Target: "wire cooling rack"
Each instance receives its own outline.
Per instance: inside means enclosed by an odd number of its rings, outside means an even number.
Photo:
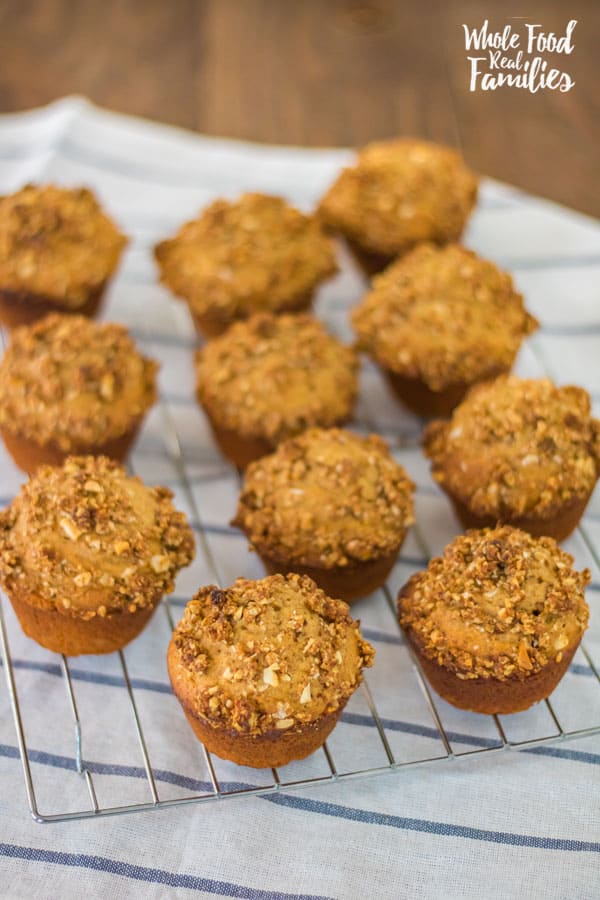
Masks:
[[[600,701],[600,674],[587,648],[581,647],[569,672],[553,696],[530,711],[513,716],[480,716],[453,710],[431,691],[396,622],[394,594],[410,572],[424,565],[432,550],[421,527],[414,528],[413,545],[420,549],[420,557],[404,550],[396,570],[398,582],[386,584],[380,596],[357,606],[365,635],[376,643],[378,659],[324,747],[307,760],[281,769],[257,772],[222,763],[192,737],[184,761],[178,753],[177,763],[185,771],[174,772],[165,749],[172,728],[187,734],[188,727],[166,682],[131,673],[130,648],[112,655],[110,673],[92,671],[79,661],[49,654],[35,662],[13,658],[9,644],[22,637],[8,604],[0,605],[0,637],[6,678],[31,815],[39,823],[59,822],[279,792],[472,757],[510,749],[544,752],[545,745],[600,732],[600,703],[589,702],[591,685]],[[188,414],[178,415],[177,400],[163,395],[159,402],[155,429],[163,444],[157,455],[155,446],[150,456],[170,466],[178,501],[188,512],[197,532],[198,554],[207,580],[222,582],[222,562],[238,554],[224,550],[220,542],[233,539],[225,526],[217,527],[203,523],[202,492],[217,490],[223,477],[230,493],[237,489],[237,475],[209,467],[202,477],[194,478],[182,436],[182,423]],[[72,751],[62,755],[31,748],[26,726],[27,690],[17,682],[24,671],[35,667],[61,681],[64,691],[53,693],[52,704],[43,715],[63,722],[61,747]],[[166,599],[147,630],[133,645],[136,661],[153,657],[160,675],[168,640],[186,597]],[[59,769],[65,785],[74,777],[84,789],[75,802],[60,780],[40,801],[38,787],[39,763]],[[116,716],[109,749],[122,761],[117,765],[97,762],[94,741],[109,728],[112,715]],[[127,803],[121,793],[106,794],[105,781],[117,775],[136,779],[136,799]],[[410,451],[415,449],[415,431],[409,427],[394,434],[394,447]],[[175,352],[190,354],[190,340],[177,333],[166,341]],[[165,713],[146,701],[154,696],[170,704],[163,740],[157,743]],[[149,457],[142,446],[132,457],[131,470],[144,473]],[[579,528],[579,538],[597,564],[600,560],[586,527]],[[419,490],[426,502],[446,502],[423,484]],[[156,348],[161,338],[142,331],[139,343]],[[579,681],[585,681],[588,694],[574,720],[572,713],[582,693]],[[120,748],[118,737],[128,729],[134,738]],[[120,686],[118,710],[112,704],[110,691]],[[98,714],[109,716],[103,730],[96,727]],[[377,424],[365,416],[362,428],[377,430]],[[408,720],[397,718],[397,710],[408,711]],[[44,733],[44,723],[36,722],[36,734]],[[221,465],[215,452],[212,463]],[[123,763],[123,752],[132,756]]]

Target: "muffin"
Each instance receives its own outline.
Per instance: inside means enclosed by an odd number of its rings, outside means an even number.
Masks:
[[[465,527],[482,527],[502,521],[537,535],[548,535],[562,541],[573,531],[580,519],[596,484],[600,471],[600,421],[591,417],[589,395],[580,387],[556,387],[549,379],[527,380],[507,376],[472,389],[449,421],[433,421],[425,430],[423,442],[425,453],[432,461],[432,475],[451,499],[458,516]]]
[[[241,469],[249,462],[272,451],[278,443],[313,426],[331,426],[345,424],[351,417],[358,389],[357,375],[358,360],[354,349],[343,345],[325,330],[322,324],[306,314],[276,316],[260,313],[247,321],[234,324],[226,334],[209,343],[196,354],[196,388],[198,400],[206,412],[217,442],[225,456]]]
[[[442,557],[431,560],[427,569],[413,576],[400,592],[398,599],[399,621],[429,682],[440,696],[461,709],[490,714],[509,714],[523,710],[548,697],[563,677],[587,627],[589,612],[583,591],[590,578],[589,570],[578,572],[573,569],[573,557],[561,550],[552,538],[536,538],[508,525],[470,532],[456,538],[446,548]]]
[[[346,603],[326,596],[308,577],[293,574],[271,576],[256,582],[240,578],[225,591],[213,585],[201,589],[188,604],[169,645],[167,663],[173,689],[196,736],[212,753],[239,764],[258,768],[282,766],[312,753],[325,742],[348,700],[362,680],[362,669],[372,665],[375,650],[360,636],[359,624],[350,617]]]
[[[537,328],[538,323],[524,308],[522,296],[515,290],[511,276],[464,247],[452,244],[439,249],[431,244],[423,244],[395,262],[373,281],[372,289],[352,312],[352,324],[358,336],[359,348],[370,355],[382,369],[389,383],[401,401],[413,411],[422,416],[449,415],[471,385],[509,371],[524,337]]]
[[[13,195],[0,197],[0,322],[9,328],[30,323],[53,311],[93,316],[97,313],[105,287],[116,269],[127,241],[115,224],[103,211],[93,193],[87,188],[60,188],[53,185],[39,186],[27,185]]]
[[[68,455],[105,455],[123,461],[134,440],[147,410],[156,400],[155,379],[157,364],[141,355],[124,327],[116,324],[96,323],[80,315],[52,314],[32,325],[15,328],[0,364],[0,433],[9,452],[18,466],[29,473],[42,464],[60,465]]]
[[[152,615],[163,594],[171,592],[178,569],[189,564],[194,556],[194,538],[184,515],[173,508],[170,491],[162,487],[146,487],[139,478],[129,477],[119,464],[105,457],[69,457],[62,467],[41,467],[7,508],[0,512],[0,583],[6,592],[25,633],[50,651],[70,655],[107,653],[120,649],[139,634]]]
[[[310,576],[325,592],[348,602],[371,593],[383,584],[398,555],[409,526],[414,522],[412,496],[414,487],[401,465],[395,462],[386,443],[377,435],[361,436],[338,429],[310,429],[300,436],[283,442],[274,453],[251,464],[247,469],[236,515],[231,524],[243,530],[269,572],[294,572]]]
[[[217,200],[201,213],[199,218],[183,225],[174,238],[159,243],[154,250],[162,282],[177,295],[186,300],[198,331],[208,337],[219,335],[233,322],[259,312],[299,311],[309,308],[316,286],[337,271],[333,241],[325,234],[319,221],[289,205],[282,198],[249,192],[235,201]]]
[[[448,147],[415,139],[400,139],[369,144],[359,152],[356,164],[343,170],[321,201],[318,212],[327,226],[343,235],[366,274],[372,274],[384,268],[395,258],[424,241],[445,244],[459,239],[476,199],[477,179],[469,170],[458,152]]]

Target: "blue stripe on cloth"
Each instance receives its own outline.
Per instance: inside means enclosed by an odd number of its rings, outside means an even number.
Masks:
[[[55,154],[68,161],[82,162],[100,169],[124,176],[145,184],[158,185],[165,187],[181,187],[190,190],[194,188],[206,188],[206,174],[201,172],[196,179],[186,166],[179,169],[168,171],[154,167],[150,168],[146,162],[139,160],[135,162],[112,156],[106,153],[77,145],[72,138],[66,138],[52,148]]]
[[[380,630],[367,628],[361,626],[361,634],[368,640],[384,643],[399,645],[403,643],[402,637],[398,634],[389,634]]]
[[[425,737],[438,740],[440,735],[436,728],[394,719],[380,718],[380,722],[386,730]],[[123,677],[70,668],[72,680],[123,688],[125,684]],[[600,764],[600,756],[555,748],[543,748],[536,748],[545,755],[596,764]],[[57,664],[37,662],[15,659],[12,666],[16,669],[42,672],[61,678],[62,672]],[[449,731],[447,735],[451,743],[467,744],[472,746],[489,747],[498,746],[498,741],[458,732]],[[170,685],[158,681],[133,677],[129,679],[133,688],[166,694],[172,694]],[[346,711],[342,712],[341,721],[346,724],[372,728],[377,726],[372,716]],[[400,637],[373,630],[363,629],[366,638],[395,644],[402,642]],[[580,675],[593,676],[592,671],[587,666],[571,664],[570,671]],[[184,780],[173,782],[185,787]],[[143,770],[139,769],[140,774],[134,777],[143,777]],[[112,774],[127,774],[124,772],[112,772]],[[132,772],[138,773],[137,769],[133,767]],[[185,777],[177,775],[178,780]]]
[[[595,765],[600,765],[600,755],[583,751],[578,751],[544,745],[544,746],[524,748],[521,752],[529,753]],[[389,719],[380,717],[380,723],[387,731],[391,731],[417,735],[439,740],[440,736],[437,728],[396,720]],[[446,735],[451,744],[462,744],[485,748],[501,747],[500,740],[446,730]],[[350,724],[372,727],[376,724],[370,716],[346,712],[342,714],[342,721]]]
[[[78,681],[117,687],[125,687],[126,683],[122,676],[115,676],[102,673],[86,671],[71,667],[69,671],[72,678]],[[15,659],[12,666],[16,669],[37,671],[61,677],[62,671],[59,665],[55,664]],[[130,678],[131,686],[135,689],[147,690],[153,692],[171,694],[170,686],[162,682],[141,678]]]
[[[421,736],[439,740],[440,734],[437,728],[408,722],[380,717],[379,721],[385,730]],[[486,748],[500,746],[499,739],[492,739],[474,736],[458,732],[446,731],[446,735],[451,743],[469,744]],[[369,727],[375,727],[376,723],[370,715],[347,712],[342,713],[341,720],[347,724]],[[600,765],[600,755],[596,760]]]
[[[399,816],[381,813],[283,794],[271,794],[264,797],[267,801],[286,807],[345,819],[349,821],[389,827],[447,837],[457,837],[531,849],[556,850],[579,852],[600,852],[600,842],[592,842],[573,839],[557,838],[489,830],[454,824]]]
[[[72,666],[69,671],[73,680],[78,681],[122,688],[126,686],[124,678],[120,676],[78,669]],[[11,661],[15,670],[36,671],[62,678],[62,670],[59,664],[25,660],[16,658]],[[145,690],[157,693],[172,694],[170,684],[156,680],[136,677],[131,677],[130,682],[134,689]],[[395,645],[402,645],[402,639],[400,635],[389,634],[380,630],[363,628],[362,633],[368,640]],[[569,668],[569,672],[578,676],[595,677],[591,668],[586,665],[572,663]],[[183,599],[171,598],[171,603],[181,606],[187,602]],[[388,726],[394,730],[393,720],[385,720],[392,723]],[[4,663],[0,659],[0,669]],[[399,723],[404,724],[409,728],[409,723]],[[465,740],[470,736],[465,735]]]
[[[199,532],[205,531],[208,534],[212,534],[224,536],[230,536],[243,537],[243,533],[239,530],[231,526],[205,523],[192,523],[190,523],[192,530]]]
[[[544,335],[545,334],[554,337],[563,337],[567,338],[592,335],[600,333],[600,322],[595,321],[576,325],[567,324],[541,325],[538,334]]]
[[[314,895],[283,893],[255,888],[234,883],[187,874],[171,872],[96,855],[70,853],[23,846],[4,843],[0,843],[0,855],[11,858],[25,860],[31,863],[39,862],[72,867],[89,869],[148,883],[160,884],[173,888],[182,888],[222,896],[252,900],[328,900],[320,895]]]
[[[579,256],[575,255],[571,257],[550,257],[525,259],[503,258],[494,260],[498,266],[512,270],[538,270],[593,266],[600,264],[600,254],[593,253]]]
[[[164,345],[165,346],[178,347],[188,349],[197,349],[200,343],[199,340],[179,335],[162,334],[157,332],[152,332],[133,326],[128,329],[130,334],[137,340],[141,342]]]
[[[274,794],[259,795],[261,799],[294,809],[332,816],[355,822],[384,826],[433,834],[440,836],[468,838],[475,840],[541,849],[572,851],[600,852],[600,843],[487,830],[441,822],[388,815],[372,811],[319,801],[278,792]],[[203,793],[212,793],[211,784],[163,770],[153,770],[155,779]],[[86,769],[95,774],[122,775],[129,777],[147,778],[145,770],[140,767],[112,765],[85,761]],[[35,750],[29,750],[30,761],[54,767],[76,771],[75,759]],[[14,746],[0,744],[0,756],[19,759],[19,749]],[[227,791],[246,789],[254,785],[235,782],[222,782],[221,787]],[[547,748],[540,748],[534,748],[540,753]],[[600,757],[596,757],[594,763],[600,763]]]
[[[139,766],[105,763],[95,761],[85,760],[84,765],[92,774],[141,779],[147,779],[146,770]],[[211,783],[207,781],[202,781],[167,770],[152,769],[155,780],[204,794],[214,792]],[[75,759],[71,757],[33,749],[28,749],[28,758],[30,762],[55,768],[76,772],[77,768]],[[19,750],[16,746],[0,744],[0,757],[19,759]],[[253,786],[249,784],[234,782],[221,783],[229,791],[246,789]]]

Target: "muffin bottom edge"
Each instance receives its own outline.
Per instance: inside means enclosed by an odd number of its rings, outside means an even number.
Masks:
[[[6,592],[24,633],[45,649],[68,656],[107,654],[121,649],[139,635],[149,621],[158,605],[158,601],[133,613],[117,613],[103,617],[97,615],[88,620],[80,619],[62,614],[55,609],[44,609],[29,602],[21,596]]]
[[[208,751],[223,759],[252,768],[274,768],[284,766],[294,761],[304,759],[316,751],[322,746],[340,718],[342,707],[311,722],[302,724],[296,729],[269,732],[264,734],[247,734],[224,728],[213,728],[188,709],[175,692],[188,722],[195,735]]]
[[[329,596],[351,603],[368,596],[383,585],[397,558],[404,541],[404,537],[392,552],[374,559],[347,566],[338,566],[330,568],[296,564],[292,561],[284,561],[261,551],[257,552],[268,574],[284,574],[291,572],[308,576]]]
[[[100,311],[107,283],[105,280],[90,292],[89,296],[83,304],[77,307],[69,307],[59,304],[51,297],[26,291],[16,291],[4,289],[0,289],[0,324],[10,329],[23,325],[30,325],[49,314],[55,313],[83,315],[89,318],[95,318]]]

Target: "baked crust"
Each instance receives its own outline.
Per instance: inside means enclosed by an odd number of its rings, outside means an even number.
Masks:
[[[358,623],[351,619],[346,603],[326,596],[309,578],[294,574],[271,576],[256,582],[240,578],[225,591],[212,585],[201,589],[189,603],[168,647],[168,667],[173,688],[196,734],[212,752],[237,763],[259,767],[282,765],[310,754],[324,742],[349,698],[362,680],[362,669],[373,664],[374,650],[360,635]]]
[[[589,613],[583,590],[591,578],[588,569],[578,572],[573,569],[573,558],[548,537],[537,538],[510,526],[502,525],[495,528],[468,532],[458,537],[447,546],[442,557],[431,560],[427,569],[413,576],[400,592],[398,599],[399,621],[433,685],[446,700],[460,707],[488,713],[508,713],[522,710],[549,695],[564,674],[587,626]]]
[[[52,444],[39,445],[30,439],[14,434],[10,431],[0,427],[0,436],[8,452],[16,465],[23,471],[31,475],[41,466],[61,466],[69,454],[57,446]],[[141,422],[118,438],[112,439],[94,446],[80,447],[77,452],[82,455],[105,456],[120,462],[124,462],[136,440]]]
[[[249,316],[240,316],[232,317],[226,312],[214,308],[201,313],[190,308],[190,313],[197,333],[202,337],[209,339],[222,335],[231,325],[234,321],[249,318]],[[301,296],[281,306],[277,311],[278,315],[284,313],[309,312],[313,301],[313,291]]]
[[[95,448],[132,434],[137,430],[147,410],[156,401],[156,362],[142,356],[124,326],[110,323],[95,323],[83,316],[54,314],[32,325],[15,329],[0,363],[0,430],[38,447],[61,452],[63,456]]]
[[[41,186],[27,185],[14,194],[0,198],[0,288],[7,303],[12,299],[39,304],[40,300],[68,310],[78,310],[95,297],[115,271],[127,239],[103,211],[93,193],[87,188],[66,189],[50,185]]]
[[[231,432],[243,439],[264,441],[271,446],[314,425],[329,426],[343,423],[350,418],[358,389],[357,377],[358,361],[356,353],[329,334],[321,323],[307,315],[281,315],[259,314],[244,322],[235,323],[224,335],[209,342],[196,354],[196,383],[197,397],[215,427]]]
[[[173,508],[170,490],[161,487],[147,488],[139,478],[129,477],[120,465],[104,457],[69,457],[61,468],[41,467],[7,508],[0,513],[0,582],[11,600],[49,614],[36,617],[32,611],[29,621],[40,623],[40,632],[31,635],[44,646],[56,649],[56,635],[69,635],[68,619],[84,624],[94,619],[107,620],[109,632],[117,618],[122,622],[139,611],[152,609],[164,593],[172,590],[176,573],[194,558],[194,538],[184,515]],[[60,652],[107,652],[81,647],[75,651],[68,642]],[[57,626],[53,629],[41,626],[53,616]],[[46,636],[47,629],[52,637],[52,647]],[[86,630],[78,628],[78,634],[83,638]]]
[[[575,527],[596,484],[600,470],[600,422],[591,416],[589,395],[581,388],[572,386],[558,387],[547,379],[525,380],[512,376],[504,376],[488,384],[476,386],[456,409],[450,421],[434,421],[424,430],[423,449],[432,461],[432,475],[451,498],[462,520],[471,524],[485,524],[499,520],[521,525],[534,533],[545,533],[564,538]]]
[[[22,594],[18,590],[10,594],[10,602],[25,634],[47,649],[68,656],[111,653],[121,649],[137,637],[148,623],[160,601],[160,594],[144,608],[137,608],[132,612],[126,609],[114,611],[103,617],[97,616],[90,619],[82,619],[64,615],[55,609],[47,609],[40,605],[40,598],[34,595]]]
[[[246,472],[236,515],[231,523],[245,532],[251,545],[273,571],[305,571],[323,588],[341,587],[339,596],[355,598],[363,588],[361,574],[381,575],[380,567],[369,565],[381,560],[385,578],[414,519],[412,497],[414,487],[403,468],[393,458],[385,441],[375,434],[364,437],[339,429],[310,429],[298,437],[282,442],[274,453],[251,464]],[[368,577],[365,584],[370,585],[373,579]]]
[[[402,546],[404,537],[401,542],[389,553],[370,560],[355,562],[348,565],[320,566],[312,566],[294,562],[260,551],[259,555],[267,574],[285,574],[292,572],[310,577],[327,595],[337,597],[350,604],[373,593],[384,584],[395,563]]]
[[[370,355],[390,376],[390,381],[398,393],[421,411],[421,403],[428,398],[415,395],[416,385],[421,383],[431,396],[448,392],[447,401],[459,401],[469,385],[509,370],[524,338],[538,327],[537,320],[525,311],[522,296],[515,290],[511,276],[466,248],[453,244],[441,248],[424,243],[395,262],[373,281],[371,289],[352,313],[352,323],[358,337],[358,348]]]
[[[318,213],[329,227],[340,232],[351,242],[374,259],[398,256],[424,240],[442,243],[458,240],[476,199],[477,179],[467,168],[458,152],[445,146],[412,139],[400,139],[369,144],[358,152],[356,163],[342,171],[320,202]]]
[[[18,291],[4,290],[0,289],[0,324],[9,330],[24,325],[30,325],[42,318],[53,313],[68,313],[72,311],[65,308],[50,298],[37,294],[25,291]],[[102,307],[107,282],[104,282],[91,292],[88,299],[72,313],[92,318],[97,316]]]
[[[205,209],[197,219],[184,224],[174,238],[159,243],[154,251],[160,269],[161,281],[175,293],[186,300],[200,330],[212,336],[221,332],[233,321],[261,311],[281,312],[307,307],[316,286],[337,271],[333,242],[324,232],[316,217],[303,214],[280,198],[257,193],[247,193],[235,201],[217,200]]]
[[[429,418],[436,416],[446,417],[451,415],[456,406],[463,400],[471,385],[463,381],[453,383],[440,390],[432,390],[419,378],[402,375],[383,368],[383,374],[387,382],[402,404],[420,417]],[[494,373],[490,370],[492,376],[504,374],[503,370],[499,369]]]

